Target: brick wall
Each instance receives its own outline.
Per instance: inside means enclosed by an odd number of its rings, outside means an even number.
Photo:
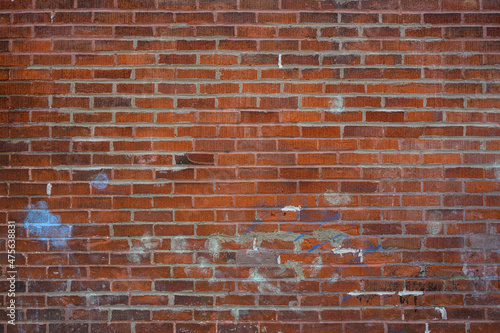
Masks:
[[[500,176],[499,73],[500,2],[496,0],[4,0],[0,1],[0,126],[1,284],[2,322],[0,332],[240,333],[399,332],[495,332],[499,323]],[[16,326],[4,324],[8,309],[8,221],[16,222]]]

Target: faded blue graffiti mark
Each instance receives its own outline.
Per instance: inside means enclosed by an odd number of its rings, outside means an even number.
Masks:
[[[268,217],[273,213],[271,212],[267,212],[267,213],[263,215],[258,217],[252,224],[249,228],[244,234],[245,235],[246,235],[255,229],[263,220],[264,219]],[[254,204],[254,207],[258,207],[266,204],[265,200],[263,200]]]
[[[308,252],[312,252],[316,249],[324,244],[329,243],[327,242],[332,242],[332,244],[334,240],[339,237],[343,235],[341,234],[339,234],[327,240],[321,242],[313,246]]]
[[[323,215],[327,214],[325,215],[327,216],[320,216],[321,220],[306,220],[306,222],[311,223],[317,224],[321,227],[323,225],[340,219],[340,214],[338,213],[332,216],[330,216],[330,212],[326,212],[321,214]],[[297,241],[314,230],[310,230],[304,233],[303,233],[296,238],[295,241]],[[308,215],[306,211],[304,218],[309,217],[310,213]],[[291,226],[286,230],[290,230]],[[301,215],[301,219],[302,221],[302,217]],[[294,223],[297,222],[296,220]]]
[[[304,222],[317,224],[321,227],[323,225],[340,219],[340,213],[336,213],[332,215],[332,212],[328,211],[317,211],[319,210],[309,211],[305,210],[301,211],[296,220],[290,224],[290,225],[287,229],[288,232],[296,222]],[[318,214],[319,212],[319,217],[315,217],[314,214]],[[308,208],[304,205],[304,209]],[[302,236],[306,234],[300,235]]]
[[[382,247],[383,246],[379,245],[375,247],[374,248],[372,244],[370,244],[370,248],[369,248],[365,250],[363,250],[363,252],[368,253],[375,252],[379,251]]]
[[[105,173],[101,173],[97,175],[97,176],[93,178],[90,185],[99,190],[101,190],[105,189],[108,185],[109,181],[107,176]]]
[[[340,301],[343,302],[352,297],[351,295],[347,295]]]
[[[44,201],[40,201],[33,205],[28,206],[29,211],[24,221],[24,228],[26,229],[29,236],[38,238],[38,239],[47,241],[55,239],[61,246],[66,244],[66,238],[70,237],[71,233],[71,226],[65,225],[61,225],[61,219],[59,215],[54,215],[48,209],[48,204]]]

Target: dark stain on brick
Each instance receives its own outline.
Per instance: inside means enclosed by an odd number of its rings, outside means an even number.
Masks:
[[[213,165],[215,164],[214,159],[214,155],[212,154],[189,153],[188,153],[186,154],[180,155],[176,155],[175,157],[175,161],[177,165]]]

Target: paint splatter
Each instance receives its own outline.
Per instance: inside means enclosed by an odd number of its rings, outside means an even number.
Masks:
[[[93,178],[90,185],[99,190],[101,190],[105,189],[108,185],[109,181],[107,176],[105,173],[101,173],[97,175],[97,176]]]
[[[34,205],[28,206],[29,211],[24,221],[24,227],[30,236],[46,241],[55,239],[60,246],[66,245],[66,238],[70,237],[71,233],[71,226],[65,225],[61,225],[61,219],[59,215],[54,215],[48,209],[48,204],[44,201],[40,201]]]

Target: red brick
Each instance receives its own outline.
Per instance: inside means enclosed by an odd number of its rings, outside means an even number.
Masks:
[[[4,126],[0,128],[1,206],[0,220],[23,223],[29,205],[42,201],[72,230],[66,240],[39,238],[33,230],[17,227],[18,266],[20,291],[25,315],[36,324],[21,326],[28,331],[157,332],[266,332],[465,331],[464,317],[471,319],[470,330],[491,331],[490,323],[500,316],[490,305],[497,301],[498,282],[479,278],[497,275],[495,247],[499,199],[495,150],[499,150],[498,82],[497,2],[490,0],[457,2],[449,0],[418,2],[405,0],[305,1],[287,0],[167,0],[17,1],[0,3],[0,31],[8,38],[0,42],[0,118]],[[114,309],[74,309],[67,319],[60,310],[62,305],[121,307]],[[446,307],[448,321],[444,321],[436,307]],[[76,295],[49,295],[70,290]],[[46,299],[32,292],[49,291]],[[81,293],[90,291],[99,295],[83,297]]]

